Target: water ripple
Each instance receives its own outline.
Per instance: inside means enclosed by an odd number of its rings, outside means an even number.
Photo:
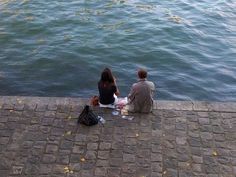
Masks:
[[[137,68],[144,67],[149,70],[149,79],[154,81],[157,87],[156,98],[161,99],[236,101],[236,63],[235,59],[236,49],[236,14],[235,10],[236,4],[232,1],[195,1],[191,0],[171,1],[157,1],[123,0],[59,1],[2,0],[0,6],[0,95],[28,95],[51,96],[74,96],[87,97],[97,93],[97,82],[104,67],[111,67],[116,77],[122,96],[126,96],[133,82],[137,80],[136,72]]]

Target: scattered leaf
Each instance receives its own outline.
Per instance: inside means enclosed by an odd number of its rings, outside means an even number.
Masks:
[[[168,171],[163,171],[164,176],[167,172]]]
[[[70,171],[69,167],[67,166],[65,167],[64,168],[64,173],[69,173]]]
[[[68,131],[64,134],[67,135],[71,135],[72,132],[70,131]]]
[[[42,44],[46,41],[43,39],[38,39],[37,42],[38,44]]]
[[[68,116],[67,119],[69,120],[73,117],[70,116]]]
[[[212,155],[215,156],[217,156],[219,154],[215,151],[213,151]]]
[[[65,168],[64,166],[64,170],[69,170],[69,167],[66,166]]]
[[[82,158],[80,159],[82,163],[83,162],[85,161],[85,158]]]
[[[126,32],[133,32],[133,29],[125,29],[127,30],[123,30]]]
[[[69,173],[71,171],[67,170],[64,170],[64,173]]]
[[[31,16],[29,16],[25,18],[25,20],[30,21],[31,21],[35,18]]]
[[[73,174],[73,170],[70,170],[70,173]]]
[[[170,17],[171,20],[176,23],[179,23],[183,20],[178,16],[174,15]]]
[[[139,137],[139,135],[140,134],[136,133],[136,137]]]

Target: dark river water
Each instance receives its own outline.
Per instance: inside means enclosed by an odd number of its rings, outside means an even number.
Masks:
[[[115,75],[122,97],[128,95],[131,84],[137,81],[136,72],[138,68],[142,67],[147,69],[149,73],[148,78],[155,83],[157,89],[155,99],[179,100],[236,101],[236,0],[173,0],[169,1],[145,0],[34,0],[0,0],[0,95],[58,96],[87,97],[98,94],[97,83],[104,67],[110,67]]]

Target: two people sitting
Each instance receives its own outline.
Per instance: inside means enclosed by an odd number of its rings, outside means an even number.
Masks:
[[[128,111],[131,112],[148,113],[152,111],[153,105],[153,99],[155,88],[155,86],[153,82],[147,80],[147,71],[144,69],[139,69],[137,73],[138,77],[138,82],[133,84],[131,88],[130,92],[128,95]],[[98,81],[99,98],[100,106],[103,107],[107,107],[107,105],[111,105],[113,106],[118,102],[118,98],[117,97],[120,93],[116,83],[116,80],[112,73],[112,72],[109,68],[105,68],[101,74],[101,78],[99,82]]]

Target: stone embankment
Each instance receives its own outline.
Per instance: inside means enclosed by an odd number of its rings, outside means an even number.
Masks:
[[[111,109],[93,108],[95,113],[101,116],[106,120],[106,124],[99,124],[95,126],[89,127],[77,124],[77,118],[83,107],[89,101],[85,99],[74,98],[18,97],[12,97],[2,96],[0,99],[0,177],[100,177],[104,176],[109,177],[181,177],[236,177],[236,103],[232,102],[217,102],[163,101],[155,101],[154,110],[152,114],[132,114],[133,120],[123,119],[121,115],[113,115]]]

